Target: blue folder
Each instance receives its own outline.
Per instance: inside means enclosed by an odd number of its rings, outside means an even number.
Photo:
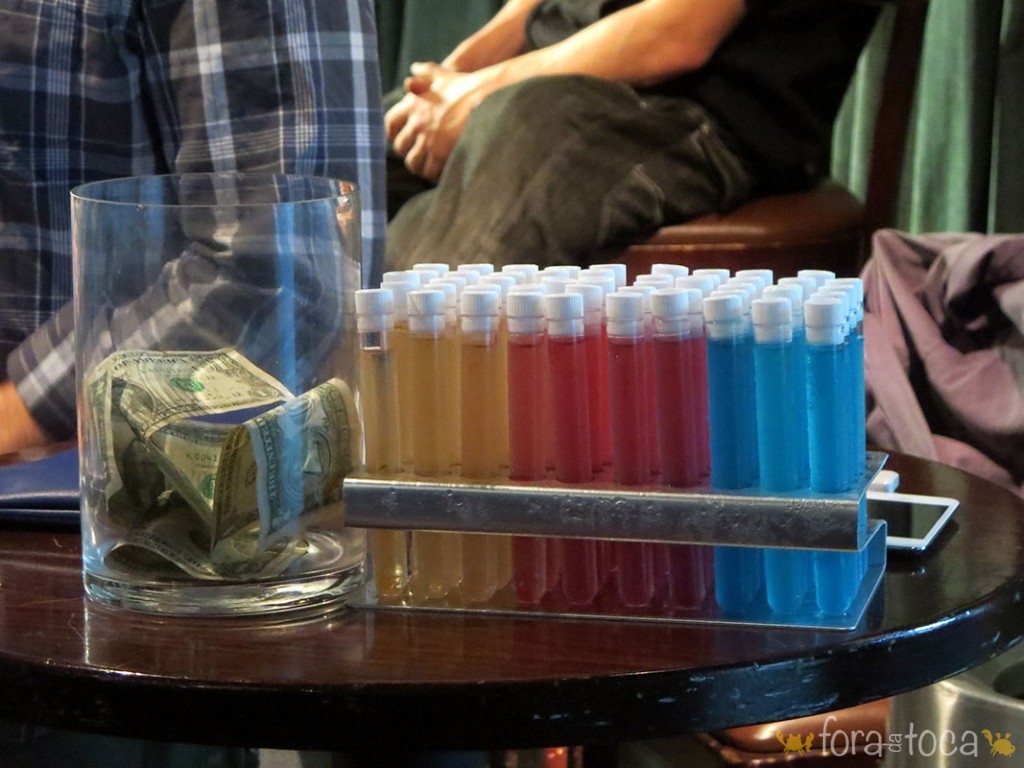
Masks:
[[[79,524],[80,499],[78,454],[77,446],[38,460],[0,466],[0,522],[14,521],[75,526]]]

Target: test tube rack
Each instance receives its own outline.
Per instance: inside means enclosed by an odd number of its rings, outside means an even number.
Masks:
[[[727,547],[796,549],[813,552],[858,552],[865,565],[849,609],[841,613],[822,613],[810,598],[796,611],[773,612],[762,595],[738,614],[721,610],[711,593],[699,606],[679,608],[658,600],[643,608],[621,606],[605,595],[583,610],[551,596],[538,605],[519,605],[507,589],[485,604],[460,604],[457,595],[449,600],[422,602],[380,600],[371,577],[356,604],[370,609],[449,610],[472,613],[545,615],[610,619],[713,623],[840,630],[855,629],[865,617],[884,575],[886,559],[885,522],[866,519],[866,488],[888,458],[885,453],[867,452],[862,479],[846,492],[829,494],[805,492],[775,495],[759,490],[723,491],[704,486],[679,490],[662,486],[622,486],[600,481],[570,485],[551,480],[523,482],[509,480],[477,481],[460,478],[425,478],[407,474],[373,475],[356,471],[343,481],[346,524],[353,527],[582,539],[697,545],[702,548]]]

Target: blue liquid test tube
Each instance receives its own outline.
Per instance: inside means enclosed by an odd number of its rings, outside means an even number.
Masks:
[[[752,317],[754,329],[755,383],[760,476],[761,488],[772,493],[793,492],[800,487],[801,463],[807,441],[802,422],[794,415],[805,408],[803,393],[799,390],[800,371],[804,364],[793,343],[791,301],[784,297],[774,297],[752,301]],[[810,551],[790,548],[768,548],[764,550],[766,593],[769,606],[778,613],[793,613],[800,609],[809,590],[812,578],[812,557]]]
[[[756,417],[753,375],[753,337],[743,312],[743,297],[738,293],[713,294],[703,301],[706,337],[709,403],[709,425],[711,452],[711,485],[717,489],[732,490],[751,487],[756,482]],[[715,595],[720,608],[727,613],[741,613],[748,609],[763,584],[763,558],[760,549],[750,547],[716,546],[714,551],[715,563]]]
[[[842,493],[850,488],[847,457],[850,453],[849,411],[852,406],[851,383],[843,363],[848,351],[847,304],[843,298],[833,295],[815,295],[804,304],[804,311],[807,337],[809,433],[810,445],[811,490],[823,493]],[[858,590],[861,573],[860,552],[835,550],[814,552],[814,574],[817,605],[820,612],[829,615],[841,615],[848,610]]]

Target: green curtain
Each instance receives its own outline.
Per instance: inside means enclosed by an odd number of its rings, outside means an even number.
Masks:
[[[904,162],[895,226],[910,232],[1024,232],[1024,78],[1024,0],[931,0],[926,28],[922,62]],[[836,127],[833,150],[833,174],[862,195],[865,184],[870,133],[874,120],[876,87],[884,61],[891,19],[884,17],[860,63],[860,68],[845,102]]]
[[[385,91],[400,85],[411,64],[416,61],[438,61],[448,54],[459,42],[482,26],[501,6],[503,0],[377,0],[376,7],[380,40],[382,78]]]
[[[912,232],[961,231],[998,232],[1024,232],[1024,0],[931,0],[918,88],[903,170],[895,227]],[[399,86],[412,61],[441,59],[463,38],[481,26],[501,6],[501,0],[377,0],[384,88]],[[836,125],[833,150],[833,174],[863,195],[876,101],[876,87],[885,59],[891,19],[884,15],[863,58]]]

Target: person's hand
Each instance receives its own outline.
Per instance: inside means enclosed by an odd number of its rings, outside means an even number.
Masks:
[[[410,77],[405,80],[406,96],[386,114],[385,123],[388,137],[395,151],[405,159],[405,164],[411,172],[431,181],[437,181],[473,109],[492,90],[489,79],[481,73],[462,73],[447,69],[436,63],[419,63],[412,66]]]
[[[51,442],[30,414],[12,382],[0,382],[0,454],[46,445]]]

